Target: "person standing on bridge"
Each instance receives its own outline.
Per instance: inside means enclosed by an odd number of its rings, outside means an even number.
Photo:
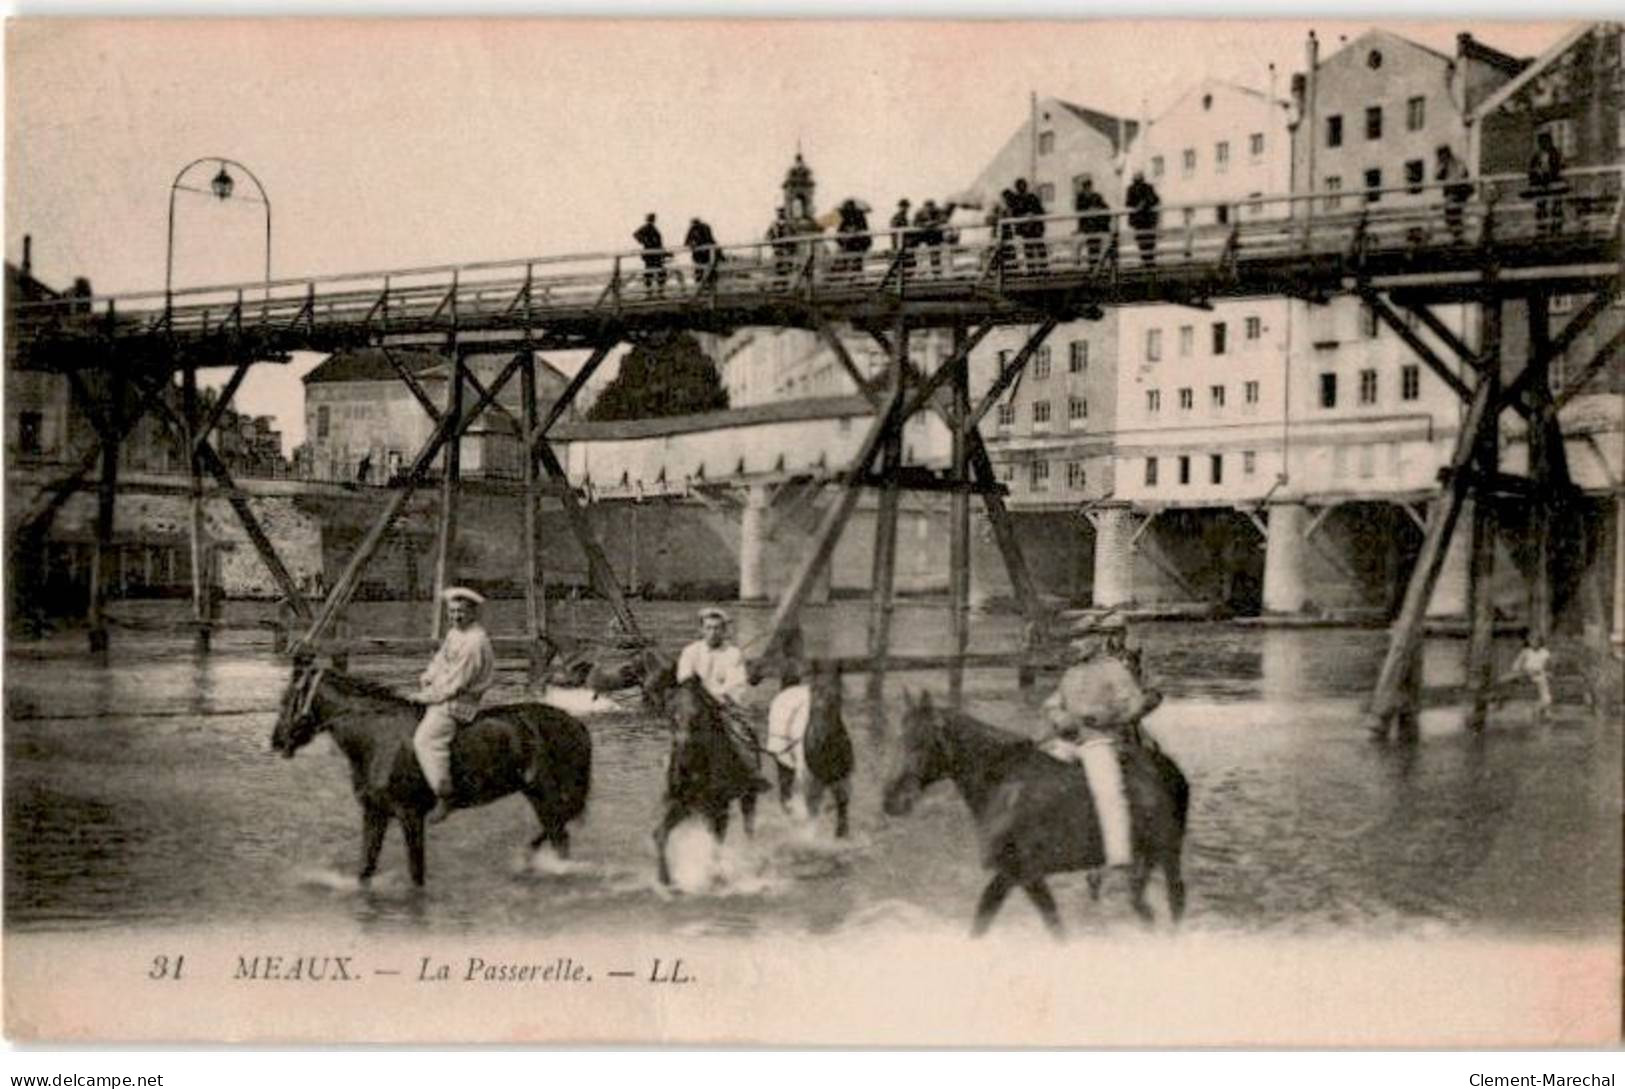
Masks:
[[[642,258],[645,269],[642,280],[646,291],[653,294],[663,294],[666,277],[665,266],[669,256],[663,245],[663,237],[657,226],[655,213],[648,213],[644,224],[633,234],[633,238],[643,249]]]
[[[1458,244],[1463,241],[1465,232],[1464,215],[1464,205],[1474,194],[1465,163],[1456,159],[1448,145],[1440,145],[1436,150],[1437,162],[1434,180],[1442,184],[1442,193],[1446,223],[1453,240]]]
[[[1528,171],[1529,195],[1535,199],[1537,232],[1541,237],[1561,232],[1563,218],[1562,193],[1567,189],[1563,182],[1564,160],[1549,131],[1542,131],[1537,136],[1537,147],[1529,162]]]
[[[1046,264],[1046,247],[1042,240],[1046,226],[1042,217],[1047,213],[1042,201],[1036,192],[1029,189],[1027,181],[1023,178],[1017,178],[1010,196],[1012,216],[1020,220],[1016,227],[1016,233],[1026,240],[1023,245],[1023,265],[1027,272],[1042,272]]]
[[[911,204],[907,197],[899,200],[896,212],[889,222],[892,229],[892,247],[894,252],[899,252],[911,247],[912,242],[908,234],[908,230],[910,223],[910,210]]]
[[[1104,242],[1111,229],[1111,219],[1107,202],[1101,194],[1094,189],[1091,176],[1085,175],[1081,178],[1075,197],[1075,210],[1080,213],[1077,229],[1084,239],[1084,247],[1088,255],[1088,267],[1093,269],[1098,261],[1104,246]]]
[[[419,689],[408,698],[426,708],[412,741],[423,774],[438,799],[427,819],[431,822],[443,821],[453,808],[451,748],[458,727],[475,719],[481,698],[494,681],[495,655],[488,635],[478,621],[478,611],[485,599],[475,591],[461,587],[450,587],[442,593],[451,625],[437,653],[420,677]]]
[[[696,285],[705,286],[711,282],[722,259],[715,237],[710,226],[698,217],[693,217],[683,243],[690,249]]]
[[[1126,203],[1130,211],[1128,218],[1129,225],[1134,231],[1143,266],[1152,267],[1155,263],[1157,243],[1157,234],[1160,217],[1160,197],[1153,186],[1145,180],[1143,172],[1136,171],[1125,197]]]

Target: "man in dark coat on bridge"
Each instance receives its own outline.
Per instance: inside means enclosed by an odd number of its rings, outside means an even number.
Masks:
[[[656,213],[648,213],[644,224],[633,234],[633,238],[643,249],[642,259],[645,267],[643,280],[646,291],[662,295],[666,278],[665,266],[670,254],[664,249],[662,235],[656,225]]]
[[[1143,265],[1147,267],[1154,265],[1157,245],[1157,231],[1160,218],[1160,197],[1153,186],[1146,181],[1142,172],[1137,171],[1125,196],[1126,203],[1130,211],[1128,218],[1129,226],[1134,230]]]
[[[1078,221],[1078,232],[1084,237],[1090,268],[1096,264],[1103,249],[1105,238],[1111,231],[1111,219],[1108,205],[1103,196],[1093,188],[1092,178],[1086,175],[1081,180],[1075,196],[1075,210],[1080,213]]]
[[[1039,195],[1030,189],[1025,178],[1017,178],[1010,196],[1012,202],[1011,215],[1022,220],[1016,226],[1016,233],[1026,240],[1023,247],[1023,260],[1028,271],[1041,271],[1046,263],[1047,253],[1045,244],[1041,240],[1045,233],[1045,223],[1041,217],[1047,212]]]
[[[716,266],[723,260],[711,227],[698,217],[693,217],[683,243],[691,252],[696,284],[701,285],[708,284],[716,273]]]

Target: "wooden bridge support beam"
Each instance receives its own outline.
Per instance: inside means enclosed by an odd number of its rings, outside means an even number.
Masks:
[[[521,436],[524,493],[523,528],[525,545],[526,631],[530,664],[530,681],[537,682],[544,664],[540,659],[540,640],[547,630],[546,582],[540,533],[540,506],[542,495],[538,471],[538,460],[532,441],[539,424],[534,353],[526,350],[520,370],[523,425]]]
[[[183,444],[187,453],[189,492],[189,546],[191,566],[195,630],[194,649],[205,654],[211,646],[212,606],[212,591],[204,528],[202,470],[197,441],[198,409],[197,368],[189,363],[182,368],[182,406]]]
[[[950,545],[949,596],[952,663],[949,668],[949,703],[956,709],[961,706],[963,695],[963,657],[968,647],[968,613],[970,586],[970,495],[960,486],[950,497]],[[950,388],[952,399],[951,424],[952,480],[959,485],[969,484],[969,429],[971,425],[965,328],[960,324],[953,329],[954,357]]]
[[[455,581],[454,553],[458,522],[461,462],[461,428],[459,434],[445,444],[442,454],[442,475],[434,572],[430,636],[437,640],[444,634],[445,610],[442,595]],[[451,380],[446,414],[453,420],[461,420],[463,414],[464,378],[464,356],[460,348],[454,347]]]
[[[118,415],[123,383],[115,377],[118,372],[109,372],[112,388],[106,413],[96,422],[101,438],[101,461],[97,508],[96,535],[90,570],[88,612],[89,648],[93,653],[104,654],[109,650],[109,636],[105,611],[105,599],[112,576],[115,548],[113,539],[115,518],[120,448],[120,440],[114,421]]]
[[[902,461],[902,424],[895,423],[888,427],[883,440],[881,473],[885,481],[880,494],[875,530],[868,640],[869,656],[875,667],[868,675],[866,696],[870,711],[871,730],[877,736],[884,731],[884,691],[886,675],[886,660],[894,611],[895,572],[900,496],[898,474]],[[901,367],[890,366],[887,372],[889,380],[887,405],[899,405],[906,394],[906,383]],[[907,329],[897,332],[902,351],[907,351]]]

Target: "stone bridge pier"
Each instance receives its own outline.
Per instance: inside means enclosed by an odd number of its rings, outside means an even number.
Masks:
[[[1100,506],[1088,512],[1095,534],[1092,604],[1099,608],[1173,606],[1229,609],[1238,612],[1256,612],[1264,564],[1261,529],[1243,513],[1227,507],[1151,508],[1124,504]]]

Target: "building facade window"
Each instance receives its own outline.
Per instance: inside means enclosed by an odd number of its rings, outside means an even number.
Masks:
[[[1213,409],[1220,410],[1224,408],[1226,399],[1225,386],[1221,385],[1212,385],[1210,388],[1210,402]]]
[[[1186,148],[1182,153],[1182,171],[1184,175],[1188,177],[1195,173],[1197,162],[1197,151],[1193,148]]]
[[[1245,318],[1244,329],[1244,335],[1247,342],[1255,343],[1261,339],[1262,331],[1262,322],[1259,316],[1249,316]]]
[[[1255,475],[1256,469],[1256,452],[1249,450],[1242,453],[1242,467],[1243,475],[1249,477]]]
[[[1147,361],[1160,361],[1161,355],[1161,329],[1148,329],[1146,333],[1145,348],[1145,357]]]
[[[1420,385],[1420,365],[1414,364],[1408,364],[1401,367],[1401,399],[1407,401],[1413,401],[1419,399]]]
[[[1086,475],[1084,463],[1079,461],[1068,461],[1067,466],[1067,486],[1069,490],[1083,490],[1086,486]]]
[[[1222,174],[1227,171],[1229,159],[1230,146],[1228,141],[1220,141],[1215,144],[1215,171]]]
[[[1181,455],[1178,459],[1178,470],[1179,484],[1186,485],[1190,484],[1191,464],[1191,458],[1187,455]]]
[[[1044,491],[1048,490],[1049,472],[1049,461],[1040,459],[1032,462],[1030,466],[1030,475],[1029,482],[1032,491]]]
[[[1320,375],[1319,388],[1320,404],[1322,408],[1330,409],[1336,407],[1337,401],[1337,375],[1333,373],[1323,373]]]
[[[1035,381],[1044,381],[1050,377],[1051,369],[1051,357],[1049,348],[1045,346],[1037,349],[1033,356],[1032,376]]]
[[[1001,428],[1009,428],[1014,424],[1016,411],[1014,403],[1006,401],[997,405],[997,425]]]
[[[1365,119],[1365,132],[1367,141],[1381,140],[1383,131],[1383,111],[1380,105],[1366,108]]]
[[[1341,207],[1341,198],[1342,180],[1341,176],[1327,176],[1324,182],[1325,196],[1323,200],[1323,206],[1325,210],[1335,210]]]
[[[322,405],[317,407],[317,438],[322,439],[328,438],[330,431],[331,412],[329,406]]]
[[[1382,174],[1380,168],[1371,168],[1364,172],[1365,187],[1367,191],[1366,198],[1368,203],[1376,203],[1381,200]]]
[[[1223,481],[1223,455],[1219,454],[1213,454],[1209,456],[1210,464],[1210,483],[1215,484],[1221,484]]]
[[[1182,387],[1178,391],[1179,408],[1183,411],[1187,411],[1192,409],[1194,404],[1194,395],[1192,387]]]
[[[1153,178],[1159,178],[1164,176],[1165,170],[1165,161],[1163,156],[1159,155],[1153,157],[1151,161],[1151,170]]]
[[[1087,399],[1080,397],[1074,396],[1069,399],[1069,421],[1081,421],[1086,419],[1088,414]]]
[[[1378,380],[1377,371],[1373,369],[1365,369],[1360,371],[1359,380],[1359,403],[1363,405],[1372,405],[1377,403],[1378,393]]]
[[[1160,390],[1156,389],[1146,391],[1147,413],[1156,413],[1160,411]]]
[[[1413,194],[1421,193],[1425,182],[1425,165],[1422,159],[1406,161],[1404,169],[1408,191]]]
[[[1406,125],[1408,131],[1420,131],[1425,125],[1425,98],[1421,96],[1412,96],[1407,101]]]
[[[1262,157],[1265,149],[1265,133],[1254,133],[1249,136],[1249,152],[1251,157],[1255,159]]]
[[[1039,134],[1039,143],[1038,148],[1039,154],[1044,155],[1050,154],[1054,151],[1055,141],[1055,133],[1052,131],[1044,131]]]
[[[1181,357],[1188,357],[1194,352],[1194,325],[1182,325],[1179,330],[1179,353]]]
[[[1247,405],[1255,405],[1259,402],[1260,384],[1257,380],[1250,380],[1245,383],[1244,388],[1244,400]]]
[[[1146,486],[1153,487],[1157,485],[1158,481],[1158,459],[1155,457],[1147,457],[1145,461],[1144,481]]]
[[[1047,208],[1053,205],[1055,200],[1055,188],[1053,183],[1043,183],[1038,186],[1038,196],[1043,205]]]
[[[1343,140],[1343,119],[1341,115],[1331,115],[1326,118],[1326,147],[1341,147]]]
[[[1033,422],[1038,425],[1047,424],[1051,417],[1051,409],[1050,402],[1046,400],[1034,402],[1032,410]]]
[[[1085,340],[1073,340],[1069,346],[1069,372],[1075,374],[1085,373],[1088,365],[1089,353],[1089,342]]]
[[[1226,353],[1227,343],[1227,327],[1225,322],[1217,322],[1212,324],[1212,355],[1222,355]]]
[[[1360,327],[1361,335],[1368,339],[1375,339],[1379,334],[1379,317],[1375,308],[1362,304],[1360,308]]]

